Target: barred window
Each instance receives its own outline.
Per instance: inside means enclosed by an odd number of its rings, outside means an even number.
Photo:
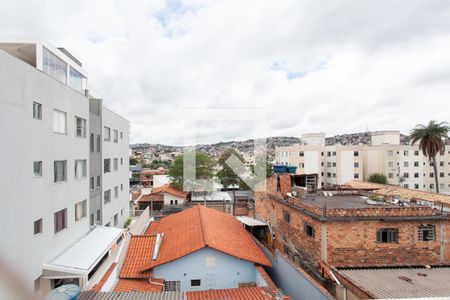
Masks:
[[[418,237],[419,241],[434,241],[435,239],[435,227],[432,225],[420,225],[418,229]]]
[[[382,243],[394,243],[398,241],[398,230],[393,228],[385,228],[377,231],[377,242]]]
[[[164,281],[164,291],[180,291],[180,281]]]

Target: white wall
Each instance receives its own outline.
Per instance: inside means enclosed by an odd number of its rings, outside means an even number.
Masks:
[[[83,179],[74,180],[74,159],[89,159],[89,138],[78,138],[74,136],[74,114],[87,120],[89,116],[89,107],[87,98],[29,65],[0,50],[0,133],[2,144],[0,151],[0,188],[2,192],[0,203],[0,234],[2,238],[0,245],[0,260],[4,263],[11,265],[29,289],[33,289],[34,280],[41,275],[43,263],[48,262],[89,231],[89,221],[87,216],[76,222],[74,218],[74,207],[77,202],[89,199],[89,174]],[[53,133],[53,108],[67,112],[67,135]],[[54,160],[67,160],[67,182],[54,183],[53,170]],[[67,207],[67,229],[54,234],[54,213]],[[42,120],[36,120],[32,118],[33,100],[42,104]],[[33,178],[33,163],[35,161],[43,160],[43,177]],[[43,218],[43,233],[33,236],[33,221]]]
[[[185,198],[180,197],[173,195],[169,193],[164,193],[164,205],[167,206],[171,206],[170,202],[172,199],[175,206],[175,200],[179,201],[177,202],[178,204],[176,205],[180,205],[184,204],[185,200]]]
[[[111,158],[111,172],[107,173],[103,172],[102,181],[102,189],[103,195],[106,190],[111,189],[111,202],[105,204],[103,197],[102,218],[102,224],[105,225],[109,223],[112,227],[114,224],[114,215],[118,214],[119,219],[118,226],[121,228],[129,217],[129,157],[129,121],[105,107],[103,107],[102,120],[102,131],[104,126],[111,128],[111,139],[109,142],[104,140],[104,134],[102,140],[102,170],[104,170],[104,159]],[[114,198],[114,187],[118,185],[119,191],[118,198]],[[118,130],[119,135],[117,144],[114,141],[114,130]],[[118,158],[118,170],[114,171],[114,158]],[[123,139],[120,138],[120,132],[123,132]],[[121,164],[121,157],[123,160],[123,164]]]

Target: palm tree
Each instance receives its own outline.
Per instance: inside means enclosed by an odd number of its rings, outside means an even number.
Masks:
[[[420,124],[410,131],[411,145],[419,141],[419,148],[423,153],[429,160],[429,162],[433,164],[434,170],[434,174],[436,189],[436,193],[439,193],[439,185],[437,167],[436,156],[439,152],[442,156],[445,152],[445,142],[449,140],[449,136],[450,128],[449,123],[445,122],[440,122],[439,124],[436,120],[431,120],[427,126]]]

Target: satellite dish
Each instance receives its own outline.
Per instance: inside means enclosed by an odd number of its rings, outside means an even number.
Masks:
[[[52,290],[45,298],[45,300],[76,300],[81,291],[80,287],[78,285],[72,284],[66,284]]]

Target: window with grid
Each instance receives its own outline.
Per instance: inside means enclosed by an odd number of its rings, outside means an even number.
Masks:
[[[191,279],[191,287],[200,287],[201,285],[201,279]]]
[[[53,131],[56,133],[66,134],[67,132],[67,115],[65,112],[58,110],[54,109],[53,114]]]
[[[77,221],[84,217],[86,217],[87,213],[87,200],[84,200],[75,204],[75,221]]]
[[[42,118],[42,104],[35,102],[33,102],[33,118],[36,119],[41,120]]]
[[[164,281],[164,291],[180,291],[180,281]]]
[[[67,166],[67,162],[65,161],[54,161],[54,181],[55,183],[58,182],[66,181],[67,174],[66,172]]]
[[[305,222],[304,225],[304,230],[305,234],[311,237],[314,237],[315,236],[315,232],[314,227],[310,224]]]
[[[398,230],[393,228],[385,228],[377,231],[377,242],[382,243],[394,243],[398,241]]]
[[[86,119],[75,116],[76,135],[78,137],[86,137]]]
[[[418,229],[418,240],[421,241],[434,241],[435,239],[435,227],[432,225],[420,225]]]
[[[59,211],[54,214],[54,232],[57,233],[66,228],[67,226],[67,209],[64,209]]]
[[[75,178],[78,179],[83,178],[87,176],[87,160],[75,160]]]

